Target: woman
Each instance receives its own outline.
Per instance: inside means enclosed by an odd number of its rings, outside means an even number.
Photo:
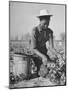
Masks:
[[[49,60],[50,59],[48,55],[47,56],[47,51],[48,51],[46,46],[46,42],[49,41],[49,45],[52,50],[54,48],[53,41],[53,31],[47,26],[49,26],[50,18],[52,15],[51,15],[46,11],[48,10],[41,10],[40,12],[40,16],[38,16],[39,20],[40,20],[40,24],[33,29],[32,35],[33,49],[34,53],[40,57],[41,57],[42,61],[39,59],[34,58],[36,59],[34,59],[35,63],[37,66],[38,72],[40,68],[40,66],[42,63],[46,65],[47,64],[47,60]]]

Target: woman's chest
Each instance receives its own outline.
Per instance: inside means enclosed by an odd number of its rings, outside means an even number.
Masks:
[[[38,41],[45,41],[49,40],[49,34],[51,34],[47,31],[42,31],[38,33],[38,38],[37,36]]]

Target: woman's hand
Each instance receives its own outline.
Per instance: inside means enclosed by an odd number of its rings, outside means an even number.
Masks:
[[[54,54],[56,54],[57,53],[55,48],[50,48],[47,50]]]
[[[42,57],[42,61],[45,66],[47,63],[47,58],[44,54]]]
[[[57,52],[56,51],[54,48],[49,48],[47,53],[51,60],[54,60],[56,57]]]

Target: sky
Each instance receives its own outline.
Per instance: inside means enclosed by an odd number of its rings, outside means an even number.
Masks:
[[[31,3],[26,3],[22,2],[24,3],[16,2],[10,2],[10,37],[14,37],[13,38],[17,36],[20,38],[18,39],[20,39],[22,35],[26,34],[28,32],[31,34],[33,28],[39,24],[39,18],[38,20],[37,16],[40,15],[40,10],[47,9],[53,16],[52,15],[51,20],[49,26],[53,31],[54,33],[54,35],[58,41],[60,38],[60,34],[64,32],[65,32],[65,6],[63,5],[46,4]]]

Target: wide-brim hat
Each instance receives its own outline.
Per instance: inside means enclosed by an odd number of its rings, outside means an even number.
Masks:
[[[45,9],[46,10],[40,10],[40,15],[36,16],[39,18],[42,17],[47,17],[54,16],[50,13],[49,12],[49,11]]]

